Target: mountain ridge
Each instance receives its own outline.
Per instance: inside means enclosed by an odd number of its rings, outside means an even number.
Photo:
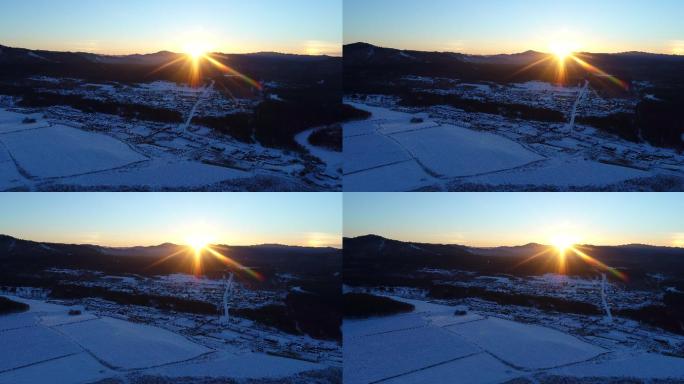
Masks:
[[[363,235],[350,237],[346,236],[342,239],[348,240],[365,239],[379,239],[410,244],[418,244],[442,246],[449,246],[464,247],[474,249],[487,250],[492,249],[515,248],[538,246],[553,247],[553,245],[533,242],[517,245],[503,245],[486,247],[478,246],[471,246],[463,244],[453,243],[430,243],[393,239],[385,237],[381,235],[373,234]],[[633,247],[654,248],[677,249],[684,250],[684,247],[657,245],[641,243],[634,243],[610,245],[602,244],[578,244],[578,246],[591,247]]]
[[[115,59],[138,58],[145,58],[163,56],[185,56],[186,53],[170,51],[171,50],[161,50],[156,52],[144,53],[114,54],[109,54],[81,51],[64,51],[54,50],[34,49],[19,47],[14,47],[0,44],[0,56],[7,50],[29,53],[40,54],[61,55],[66,54]],[[337,58],[337,56],[323,54],[313,55],[294,53],[289,53],[273,51],[263,51],[240,53],[230,53],[217,51],[210,54],[225,56],[242,56],[265,57],[290,58]]]
[[[470,57],[480,57],[484,58],[495,57],[506,57],[526,55],[552,55],[554,53],[538,51],[530,49],[522,52],[483,54],[476,54],[454,51],[425,50],[405,49],[386,47],[365,42],[345,43],[342,48],[348,48],[352,49],[359,48],[370,48],[384,50],[391,50],[401,52],[426,53],[437,54],[456,55]],[[645,56],[659,56],[680,58],[684,59],[684,55],[638,51],[608,52],[596,52],[578,51],[577,54],[599,55],[636,56],[642,55]]]
[[[113,273],[133,273],[153,275],[157,274],[194,273],[195,254],[189,246],[166,243],[155,246],[120,248],[111,248],[89,245],[50,243],[43,243],[19,239],[5,235],[0,235],[0,259],[4,268],[0,274],[29,273],[50,268],[63,268],[107,271]],[[281,273],[292,273],[329,275],[338,272],[342,263],[342,250],[333,248],[311,248],[296,246],[233,246],[213,245],[213,249],[241,265],[260,270]],[[238,268],[218,257],[214,257],[211,252],[202,252],[202,272],[209,274],[221,273],[228,268]]]
[[[0,240],[8,240],[23,241],[37,244],[52,245],[79,246],[101,248],[101,249],[124,250],[128,250],[163,247],[189,247],[188,245],[169,242],[159,243],[161,244],[145,245],[121,246],[109,246],[90,243],[58,243],[47,241],[39,241],[20,238],[5,234],[0,234]],[[238,245],[219,243],[213,243],[207,245],[219,247],[230,247],[235,248],[239,247],[254,248],[281,248],[304,249],[322,249],[339,250],[339,248],[328,246],[319,246],[321,247],[312,246],[292,245],[276,243],[265,243],[242,245]]]

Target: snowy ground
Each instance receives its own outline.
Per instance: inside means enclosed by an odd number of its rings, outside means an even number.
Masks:
[[[350,105],[373,113],[368,120],[344,124],[344,191],[467,190],[522,190],[537,189],[560,190],[629,190],[640,186],[654,189],[663,188],[661,179],[678,180],[684,185],[684,156],[674,151],[630,142],[575,123],[575,117],[578,113],[600,115],[614,108],[627,108],[591,95],[587,87],[542,87],[537,83],[526,83],[503,95],[515,95],[546,100],[548,107],[558,108],[569,116],[567,124],[557,124],[515,120],[493,115],[466,112],[447,106],[431,107],[424,111],[400,109],[392,98],[371,95],[347,100]],[[474,88],[480,99],[492,94],[488,89]],[[516,100],[520,103],[531,103],[525,98]],[[514,101],[494,99],[499,102]]]
[[[163,328],[191,338],[199,337],[202,344],[219,342],[224,344],[220,349],[224,349],[229,345],[237,351],[257,351],[271,355],[289,357],[297,360],[314,362],[326,366],[340,366],[342,350],[339,341],[314,339],[306,335],[294,335],[263,324],[235,316],[231,317],[228,322],[219,321],[218,316],[177,312],[172,313],[148,306],[122,305],[110,301],[94,298],[61,301],[64,305],[81,305],[89,312],[101,317],[119,318],[123,316],[148,325]],[[102,288],[110,291],[182,298],[221,305],[225,291],[225,282],[221,280],[182,274],[158,276],[142,276],[130,274],[125,276],[107,275],[98,271],[59,269],[46,270],[46,277],[58,279],[63,284]],[[284,303],[289,293],[298,289],[292,285],[291,276],[277,275],[272,277],[270,288],[255,289],[239,281],[234,282],[228,306],[233,309],[246,308],[252,309],[272,304],[277,305]],[[47,298],[49,294],[47,290],[22,288],[15,294],[30,298]]]
[[[295,136],[295,141],[307,150],[313,156],[322,162],[326,167],[325,171],[320,174],[320,178],[327,178],[331,180],[342,180],[343,158],[342,153],[325,148],[315,146],[310,143],[309,140],[310,135],[315,132],[318,128],[314,128],[302,132]]]
[[[79,308],[82,314],[69,315],[68,310],[76,308],[10,296],[11,299],[29,304],[31,308],[29,312],[0,316],[0,376],[0,383],[15,384],[45,382],[46,378],[55,383],[91,383],[110,378],[126,382],[129,377],[150,376],[165,380],[173,380],[178,377],[252,379],[284,378],[304,372],[321,370],[328,367],[321,364],[277,356],[237,347],[219,339],[200,336],[190,337],[159,327],[139,323],[126,319],[101,316]]]
[[[593,383],[611,379],[622,381],[632,378],[651,380],[660,379],[664,384],[684,381],[684,359],[653,352],[647,348],[619,342],[618,333],[627,338],[637,336],[640,332],[633,329],[634,336],[622,331],[619,326],[611,332],[609,326],[605,326],[606,335],[592,334],[592,330],[585,330],[585,334],[576,334],[553,327],[515,320],[496,312],[472,308],[463,316],[454,315],[455,309],[464,307],[429,303],[425,301],[393,296],[394,299],[414,304],[416,308],[412,313],[361,320],[346,320],[343,327],[344,337],[345,383],[452,383],[457,382],[480,383],[503,383],[515,380],[521,383],[547,382],[550,378],[562,378],[559,382],[578,382],[584,378]]]
[[[100,84],[83,84],[63,92],[103,101],[110,100],[179,110],[186,120],[180,124],[169,124],[146,121],[132,121],[110,115],[84,113],[67,107],[53,107],[42,109],[19,109],[11,98],[4,98],[0,110],[0,190],[273,190],[341,190],[340,158],[323,156],[311,149],[312,157],[293,152],[242,143],[227,136],[214,133],[211,129],[194,125],[193,118],[197,116],[213,116],[247,111],[254,106],[254,100],[228,100],[213,89],[212,84],[199,88],[182,87],[172,83],[157,82],[135,86]]]

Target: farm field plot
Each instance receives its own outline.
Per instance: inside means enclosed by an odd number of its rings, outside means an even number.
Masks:
[[[381,333],[356,338],[345,342],[344,353],[344,370],[345,382],[354,384],[374,382],[443,363],[474,354],[480,351],[475,345],[465,342],[462,338],[437,327],[419,327],[419,328],[400,330],[391,330]],[[406,348],[410,348],[411,353],[406,353]]]
[[[520,373],[487,354],[477,354],[449,362],[427,369],[405,374],[405,375],[384,381],[385,383],[417,384],[422,383],[445,384],[453,383],[453,377],[463,377],[474,383],[504,383],[509,380],[515,379]]]
[[[438,304],[415,298],[405,298],[411,289],[397,288],[389,298],[414,305],[415,309],[411,313],[363,319],[348,319],[344,321],[345,363],[345,382],[354,383],[388,382],[397,384],[430,383],[449,383],[459,377],[467,377],[469,383],[505,383],[511,380],[520,380],[525,383],[529,380],[561,380],[584,383],[583,379],[592,380],[630,378],[637,380],[659,379],[666,383],[676,383],[684,378],[684,372],[680,367],[681,358],[650,352],[641,347],[623,345],[626,333],[634,331],[634,324],[628,321],[616,323],[611,335],[606,334],[611,324],[601,324],[592,319],[563,318],[554,320],[546,319],[542,313],[527,314],[526,322],[503,318],[496,311],[510,313],[508,309],[481,300],[467,300],[471,307],[468,311],[463,305]],[[639,329],[640,337],[668,340],[668,336],[656,336]],[[575,332],[580,329],[600,337],[578,336]],[[382,296],[388,295],[377,290],[355,289]],[[680,337],[671,335],[668,344],[675,346]],[[526,309],[514,310],[517,319]],[[444,336],[443,331],[457,338]],[[569,323],[575,331],[568,332]]]
[[[79,352],[79,348],[77,345],[55,331],[44,327],[28,327],[3,331],[0,335],[3,345],[8,346],[2,349],[2,359],[0,359],[0,372],[8,371],[69,355]]]
[[[145,161],[146,157],[134,151],[122,142],[102,134],[86,132],[67,126],[56,125],[40,129],[26,130],[2,135],[0,139],[14,159],[19,167],[32,177],[47,178],[62,177],[108,170],[126,166],[136,162]]]
[[[403,133],[395,135],[397,141],[429,169],[440,175],[450,177],[467,176],[519,167],[544,158],[503,137],[487,133],[478,132],[455,126],[445,125],[438,127]]]
[[[106,379],[114,374],[114,372],[105,367],[92,357],[86,353],[83,352],[47,361],[16,370],[0,373],[0,383],[5,384],[31,384],[41,382],[47,377],[66,383],[88,383],[95,382]]]
[[[155,327],[137,324],[111,318],[102,318],[100,319],[59,326],[59,330],[81,346],[112,366],[117,368],[136,369],[162,365],[192,359],[211,350],[191,342],[185,338],[171,332]]]
[[[344,124],[345,191],[402,191],[425,190],[443,191],[480,190],[502,191],[535,190],[629,190],[636,188],[660,190],[670,184],[675,185],[683,180],[684,159],[679,151],[668,148],[657,148],[642,142],[632,142],[599,130],[575,117],[580,114],[605,113],[605,108],[629,108],[625,106],[603,105],[608,102],[592,94],[592,104],[588,105],[587,87],[555,86],[538,81],[494,87],[464,87],[456,80],[450,89],[423,89],[425,93],[463,92],[475,101],[514,102],[532,106],[540,99],[544,100],[544,107],[560,111],[568,116],[568,123],[536,121],[469,111],[446,105],[408,107],[398,102],[398,98],[369,94],[346,97],[345,102],[354,107],[372,113],[368,119]],[[423,79],[410,84],[426,85]],[[631,100],[610,102],[628,104]]]
[[[46,105],[27,106],[21,97],[0,95],[0,190],[75,191],[234,191],[257,190],[294,191],[339,191],[342,187],[341,129],[337,123],[313,123],[276,138],[271,133],[262,135],[234,132],[228,129],[235,124],[252,124],[249,117],[259,105],[276,103],[260,91],[237,97],[218,85],[221,79],[209,80],[193,87],[168,81],[158,81],[129,84],[36,76],[22,81],[43,97],[56,100]],[[318,130],[327,130],[330,147],[321,142],[310,144],[309,137]],[[268,113],[285,113],[291,104],[282,101],[284,107]],[[268,84],[272,91],[284,85],[273,82]],[[98,107],[82,107],[80,103],[93,104]],[[291,118],[282,121],[283,129],[289,129],[286,123]],[[279,125],[281,121],[274,118],[270,124]],[[257,128],[243,127],[244,131]]]
[[[0,352],[0,384],[29,384],[46,377],[51,377],[62,383],[89,383],[104,379],[125,380],[129,375],[154,377],[172,382],[181,378],[246,379],[268,378],[273,379],[294,376],[306,371],[320,371],[329,368],[326,364],[311,362],[247,350],[234,344],[236,339],[249,340],[253,335],[243,333],[225,334],[222,339],[200,336],[193,340],[182,334],[156,326],[99,315],[77,307],[52,304],[42,301],[9,296],[12,300],[29,304],[31,309],[23,313],[0,316],[0,343],[5,346]],[[193,321],[179,324],[194,326]],[[75,307],[81,314],[70,313]]]
[[[449,326],[448,329],[469,341],[486,349],[496,356],[514,366],[532,369],[550,368],[588,360],[606,352],[604,349],[592,345],[558,331],[543,327],[519,323],[503,319],[493,318],[456,325]]]
[[[265,378],[274,378],[292,376],[304,371],[318,370],[323,368],[323,365],[297,360],[257,353],[244,352],[246,353],[220,353],[210,359],[195,361],[185,364],[179,364],[157,368],[151,371],[163,377],[186,377],[190,376],[219,378],[224,377],[230,377],[235,379],[260,377]]]

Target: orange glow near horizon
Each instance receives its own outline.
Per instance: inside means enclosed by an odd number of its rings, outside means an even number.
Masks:
[[[575,63],[594,76],[608,80],[615,85],[625,90],[629,90],[629,84],[622,80],[589,63],[590,57],[588,54],[582,54],[574,52],[574,47],[578,47],[579,45],[567,43],[552,43],[550,46],[550,51],[549,55],[528,65],[512,74],[515,76],[547,62],[547,71],[549,67],[548,61],[555,60],[555,83],[562,85],[567,85],[568,63]]]
[[[578,33],[563,33],[559,31],[544,31],[547,35],[538,35],[526,40],[514,40],[506,39],[478,41],[469,40],[419,41],[399,41],[387,39],[369,39],[345,40],[344,44],[356,43],[360,41],[382,47],[403,50],[410,50],[432,52],[450,52],[471,55],[506,55],[517,54],[528,51],[533,51],[545,53],[555,53],[556,46],[567,47],[573,53],[583,52],[595,54],[616,54],[635,51],[655,54],[672,55],[684,55],[684,40],[678,40],[662,41],[648,45],[644,44],[637,44],[632,41],[597,41]]]
[[[571,43],[566,41],[557,41],[549,44],[549,50],[555,57],[557,63],[556,76],[556,82],[560,84],[565,84],[567,80],[567,59],[573,57],[577,49],[579,49],[579,45],[575,43]]]
[[[576,244],[580,241],[579,237],[568,235],[561,234],[563,235],[557,235],[553,236],[550,240],[551,245],[552,245],[560,252],[564,252]]]
[[[568,257],[577,257],[585,263],[595,268],[601,272],[608,272],[622,281],[626,282],[629,280],[627,275],[623,272],[611,267],[592,257],[582,250],[583,246],[578,245],[579,238],[574,236],[566,235],[556,235],[551,240],[551,247],[547,247],[543,250],[525,259],[514,267],[516,268],[533,260],[543,256],[555,253],[555,257],[547,257],[546,264],[555,260],[556,268],[556,272],[561,275],[565,275],[569,273],[568,268]]]
[[[187,82],[193,87],[197,87],[202,83],[203,69],[207,63],[225,74],[236,78],[259,90],[262,90],[262,85],[257,81],[245,75],[216,59],[214,54],[207,52],[208,46],[198,44],[188,45],[185,49],[185,55],[177,58],[156,68],[152,74],[163,70],[175,64],[182,63],[181,72],[187,73]]]
[[[207,247],[212,241],[210,237],[205,235],[191,235],[186,238],[186,244],[191,247],[196,251],[200,251]]]
[[[88,44],[88,42],[70,44],[65,42],[55,42],[47,41],[41,42],[13,40],[6,40],[0,41],[0,45],[16,48],[57,52],[75,52],[109,56],[147,55],[165,51],[176,53],[185,53],[197,46],[206,52],[214,52],[224,54],[252,54],[262,52],[276,52],[284,54],[317,56],[318,55],[326,55],[336,57],[342,57],[342,43],[334,41],[324,41],[312,46],[312,41],[299,41],[288,44],[242,44],[238,41],[231,41],[229,45],[221,42],[225,41],[209,35],[202,34],[198,36],[191,35],[190,39],[207,39],[207,43],[202,43],[172,40],[172,41],[163,40],[154,42],[133,41],[115,42],[108,42],[108,44]]]
[[[201,43],[192,43],[186,45],[183,50],[186,54],[190,56],[192,60],[197,60],[206,55],[212,49],[209,45]]]
[[[578,44],[566,42],[554,42],[549,44],[549,51],[555,55],[557,60],[562,62],[567,58],[575,53],[579,46]]]
[[[239,272],[243,272],[252,278],[258,281],[264,281],[264,276],[257,272],[243,265],[231,258],[223,254],[216,249],[217,247],[208,243],[208,238],[200,236],[194,236],[188,239],[188,244],[184,246],[179,250],[171,254],[164,257],[147,267],[148,269],[164,263],[169,262],[177,256],[183,256],[179,261],[182,265],[190,263],[190,271],[194,276],[198,277],[204,273],[203,264],[205,257],[210,256],[219,261],[228,268]]]

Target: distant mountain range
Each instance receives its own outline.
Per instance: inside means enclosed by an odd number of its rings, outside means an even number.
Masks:
[[[483,248],[444,244],[429,244],[398,241],[375,235],[369,235],[344,239],[344,257],[345,281],[348,276],[410,273],[426,268],[456,269],[494,274],[501,273],[516,275],[538,275],[558,272],[558,252],[553,246],[534,243],[518,246]],[[579,246],[583,252],[613,268],[626,272],[632,278],[642,277],[648,274],[665,274],[684,278],[684,248],[666,247],[632,244],[617,246],[606,246],[584,245]],[[567,273],[579,275],[596,275],[597,269],[569,252],[566,261]]]
[[[148,54],[114,55],[105,55],[81,52],[60,52],[9,47],[0,45],[0,79],[15,79],[35,75],[60,76],[107,81],[147,81],[172,78],[179,72],[187,72],[187,61],[183,60],[173,61],[187,56],[186,54],[164,51]],[[340,77],[342,59],[338,57],[288,54],[273,52],[259,52],[247,54],[235,54],[213,53],[213,58],[255,79],[306,81],[313,79],[317,81],[332,76]],[[211,75],[221,75],[212,65],[204,65],[205,72]],[[159,70],[160,67],[173,62],[175,63]]]
[[[345,63],[356,64],[374,62],[378,63],[395,62],[414,62],[431,63],[456,60],[475,63],[523,64],[535,61],[554,54],[529,50],[521,53],[486,55],[479,55],[450,52],[403,50],[376,46],[368,43],[360,42],[343,46]],[[651,53],[634,51],[617,53],[600,53],[578,52],[578,55],[587,55],[621,57],[668,60],[673,61],[684,61],[684,56]]]
[[[160,51],[155,53],[145,54],[114,55],[110,55],[82,52],[66,52],[39,50],[34,50],[22,48],[17,48],[0,45],[0,62],[17,62],[34,63],[44,61],[55,63],[84,62],[111,64],[161,65],[182,56],[187,56],[183,53],[177,53],[169,51]],[[215,52],[210,55],[222,58],[241,57],[263,58],[281,60],[290,60],[303,62],[312,61],[323,61],[335,57],[324,55],[306,55],[290,54],[274,52],[260,52],[241,54],[228,54]]]
[[[554,70],[555,62],[550,61],[551,66],[539,65],[520,71],[529,65],[546,58],[553,59],[552,54],[533,51],[511,54],[487,55],[473,55],[449,52],[430,52],[379,47],[371,44],[361,42],[343,46],[346,92],[357,91],[366,83],[376,80],[385,81],[408,75],[415,75],[454,78],[473,81],[495,81],[502,82],[535,80],[554,81]],[[684,79],[684,56],[645,53],[641,52],[626,52],[613,54],[597,53],[578,53],[584,60],[608,73],[627,81],[634,80],[644,80],[663,81]],[[567,60],[567,78],[574,81],[588,76],[588,71],[571,60]]]
[[[192,272],[193,252],[188,246],[166,243],[154,246],[116,248],[93,245],[62,244],[39,242],[18,239],[10,236],[0,235],[0,262],[5,273],[12,270],[29,271],[38,271],[49,267],[88,269],[116,272],[125,272],[143,274],[188,273]],[[342,260],[342,252],[338,249],[305,247],[268,244],[251,246],[212,245],[213,249],[245,266],[256,269],[279,272],[334,274],[340,271]],[[226,265],[212,256],[204,251],[203,270],[208,273],[218,273],[226,269]]]

